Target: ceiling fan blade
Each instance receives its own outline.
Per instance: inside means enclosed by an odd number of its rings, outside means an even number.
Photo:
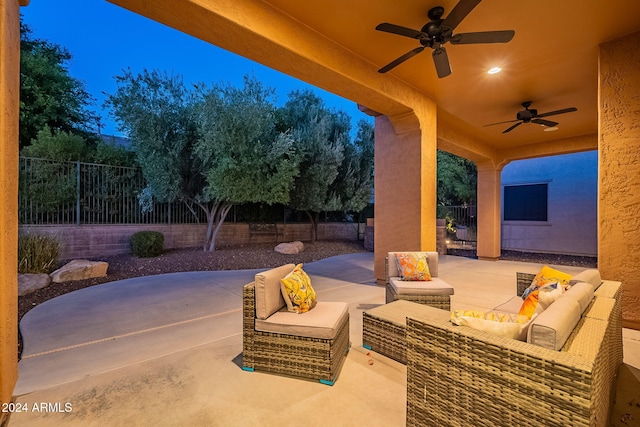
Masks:
[[[396,59],[390,63],[378,70],[379,73],[385,73],[399,65],[409,59],[423,51],[426,47],[422,46],[412,50]]]
[[[496,125],[508,123],[512,123],[514,122],[521,121],[518,119],[514,119],[516,120],[511,120],[505,121],[489,124],[484,125],[484,127]]]
[[[432,54],[438,77],[441,78],[445,77],[451,74],[451,69],[447,54],[445,48],[441,47],[434,49]]]
[[[507,133],[511,131],[522,124],[524,122],[520,122],[518,123],[517,123],[510,127],[501,133]]]
[[[442,24],[442,27],[447,28],[448,31],[452,32],[469,13],[479,4],[481,0],[460,0],[454,8],[448,15]]]
[[[450,40],[451,44],[470,44],[493,43],[508,43],[514,36],[516,31],[510,30],[499,31],[477,32],[456,34]]]
[[[554,127],[558,125],[559,123],[543,119],[535,118],[530,121],[533,123],[540,124],[549,127]]]
[[[565,113],[577,111],[577,108],[573,107],[569,107],[571,108],[562,109],[536,115],[536,118],[546,117],[554,115],[563,114]]]
[[[429,37],[425,33],[405,27],[393,24],[387,23],[382,23],[376,26],[376,30],[381,31],[387,32],[407,37],[417,39],[424,37]]]

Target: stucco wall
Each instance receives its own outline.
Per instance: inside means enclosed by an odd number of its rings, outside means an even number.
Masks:
[[[602,45],[600,51],[600,65],[599,98],[600,105],[599,128],[600,177],[599,200],[599,267],[604,277],[621,281],[623,286],[623,325],[640,330],[640,124],[640,48],[640,32],[628,36]]]
[[[182,225],[129,225],[85,226],[64,225],[60,226],[20,226],[20,233],[35,233],[57,236],[61,244],[61,259],[104,256],[130,252],[130,238],[135,232],[145,230],[158,231],[164,234],[164,249],[174,248],[193,247],[202,245],[206,231],[206,224],[184,224]],[[254,243],[275,243],[275,235],[250,235],[248,224],[233,224],[229,223],[222,226],[216,241],[218,247],[229,245],[240,245]],[[320,223],[318,227],[318,240],[357,240],[364,231],[364,224],[350,223]],[[311,237],[311,229],[309,224],[278,224],[279,232],[279,242],[299,240],[304,241],[309,241]]]
[[[13,390],[18,377],[17,354],[17,266],[15,261],[17,257],[16,247],[17,235],[17,204],[18,184],[17,180],[18,160],[19,63],[19,4],[25,5],[29,2],[25,0],[0,0],[0,213],[0,403],[10,402]],[[3,410],[0,414],[0,424],[4,425],[8,413]]]
[[[547,183],[548,187],[548,221],[502,221],[502,249],[597,256],[597,221],[598,155],[597,151],[586,152],[515,161],[505,166],[502,172],[502,187],[510,185]]]

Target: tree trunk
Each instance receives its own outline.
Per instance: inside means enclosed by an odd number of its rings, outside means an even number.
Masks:
[[[209,248],[209,252],[215,251],[215,244],[217,235],[225,219],[227,214],[233,205],[231,204],[223,204],[220,208],[216,214],[217,218],[218,218],[210,240]]]
[[[307,214],[311,223],[311,241],[316,243],[317,239],[317,229],[319,220],[320,212],[317,212],[305,211]]]

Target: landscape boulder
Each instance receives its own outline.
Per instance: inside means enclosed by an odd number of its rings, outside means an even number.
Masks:
[[[18,296],[23,296],[42,288],[47,287],[51,282],[51,277],[47,274],[34,274],[31,273],[27,274],[18,274]]]
[[[108,267],[108,263],[99,261],[79,260],[72,260],[59,269],[50,274],[52,282],[57,283],[80,280],[106,276]]]
[[[298,254],[304,251],[304,244],[300,241],[295,241],[293,242],[285,243],[281,243],[276,246],[274,250],[279,253],[286,254]]]

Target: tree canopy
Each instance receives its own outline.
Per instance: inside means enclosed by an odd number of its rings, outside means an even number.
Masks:
[[[21,148],[30,145],[40,131],[47,128],[53,131],[61,131],[82,136],[86,139],[92,137],[90,130],[96,122],[97,116],[88,109],[94,100],[86,90],[82,82],[70,76],[66,65],[72,57],[68,50],[56,44],[33,37],[31,29],[25,24],[21,23],[20,62],[20,111],[19,140]]]
[[[263,86],[255,77],[245,76],[242,88],[225,84],[185,86],[182,78],[155,71],[145,71],[136,75],[129,70],[116,78],[117,89],[107,102],[122,131],[128,134],[148,185],[140,197],[144,206],[150,206],[153,198],[162,201],[183,201],[194,213],[197,208],[205,211],[208,219],[208,228],[204,246],[206,250],[214,250],[217,233],[231,207],[235,204],[253,203],[264,204],[284,204],[308,213],[313,225],[314,241],[319,212],[335,210],[362,210],[370,201],[373,182],[373,129],[365,120],[359,123],[356,141],[350,142],[350,119],[344,112],[328,110],[320,98],[309,91],[291,93],[285,107],[277,108],[274,89]]]
[[[350,142],[350,119],[344,112],[331,110],[325,106],[323,100],[310,91],[293,91],[280,114],[282,122],[281,126],[291,129],[296,143],[296,147],[301,156],[300,171],[293,184],[290,205],[294,209],[306,212],[312,224],[312,240],[317,240],[317,227],[320,213],[327,211],[361,211],[370,201],[373,184],[373,131],[370,124],[365,121],[360,121],[356,142]]]
[[[437,155],[437,200],[438,204],[443,206],[466,205],[475,205],[476,201],[477,188],[477,174],[476,165],[471,161],[444,151],[438,150]]]

